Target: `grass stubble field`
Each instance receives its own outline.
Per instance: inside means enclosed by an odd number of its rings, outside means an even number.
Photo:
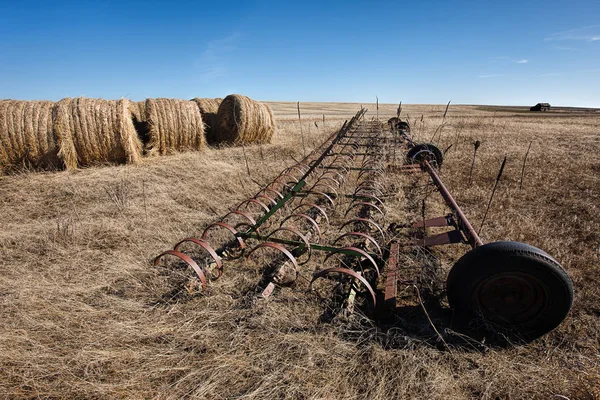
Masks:
[[[531,399],[600,399],[600,115],[580,113],[525,113],[451,105],[437,144],[443,149],[453,144],[445,158],[441,176],[477,230],[504,154],[509,160],[482,235],[483,241],[512,240],[526,242],[547,251],[563,265],[574,281],[575,299],[571,314],[556,330],[526,346],[503,348],[471,342],[452,331],[443,297],[440,304],[423,303],[446,343],[441,342],[420,308],[399,316],[393,329],[357,316],[348,321],[320,322],[321,304],[298,288],[283,288],[267,301],[256,301],[256,286],[262,274],[258,264],[249,263],[228,267],[223,278],[209,285],[208,295],[165,301],[170,285],[166,270],[151,267],[150,260],[182,238],[197,235],[208,224],[265,185],[303,153],[295,104],[271,102],[280,129],[272,144],[214,149],[146,160],[137,166],[103,166],[70,172],[22,172],[0,178],[0,398],[33,398],[364,399],[418,398],[437,399]],[[359,104],[309,103],[303,105],[303,134],[308,151],[315,147],[359,109]],[[409,116],[416,141],[428,141],[441,123],[445,106],[403,106],[403,116]],[[437,251],[445,273],[469,247],[457,244]],[[445,211],[441,198],[435,194],[426,198],[433,217]],[[475,140],[481,140],[471,186],[467,181]],[[523,158],[532,141],[522,190],[518,190]],[[381,121],[395,114],[395,105],[380,105]],[[402,209],[391,216],[411,218],[409,203]],[[405,201],[400,178],[395,205]],[[366,104],[369,119],[375,115],[374,104]],[[252,177],[246,174],[245,150]]]

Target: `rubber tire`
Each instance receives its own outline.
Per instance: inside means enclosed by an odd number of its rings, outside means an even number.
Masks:
[[[454,309],[456,318],[459,322],[459,328],[475,329],[477,333],[483,333],[487,337],[501,337],[512,342],[529,342],[553,330],[564,320],[572,306],[573,298],[573,286],[570,277],[556,260],[540,249],[520,242],[500,241],[477,247],[460,258],[452,268],[447,279],[447,295],[450,306]],[[508,274],[516,273],[516,276],[534,280],[537,287],[542,289],[541,303],[533,316],[526,321],[517,324],[503,323],[485,318],[479,294],[485,295],[484,291],[478,292],[492,278],[501,279]]]
[[[417,160],[413,160],[413,157],[418,153],[423,150],[428,151],[432,153],[435,159],[438,168],[442,166],[443,160],[443,155],[440,149],[434,145],[429,143],[421,143],[423,144],[418,144],[413,147],[408,151],[407,156],[407,160],[409,163],[420,162]]]

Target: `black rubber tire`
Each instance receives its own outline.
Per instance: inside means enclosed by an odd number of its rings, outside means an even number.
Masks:
[[[407,161],[410,163],[419,163],[425,159],[431,160],[432,157],[436,164],[437,162],[437,168],[441,167],[443,160],[443,155],[440,149],[434,145],[429,143],[425,143],[421,144],[417,144],[408,151],[407,156]]]
[[[463,328],[476,333],[482,333],[487,337],[501,337],[512,342],[531,341],[553,330],[564,320],[572,306],[573,298],[573,286],[570,277],[557,261],[540,249],[523,243],[506,241],[487,244],[473,249],[458,260],[449,273],[447,280],[447,295],[450,305],[454,310],[459,329]]]

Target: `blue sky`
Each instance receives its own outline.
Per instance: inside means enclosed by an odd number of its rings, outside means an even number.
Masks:
[[[231,93],[239,93],[263,100],[373,102],[377,95],[381,102],[430,103],[527,105],[542,102],[560,105],[600,107],[600,1],[365,1],[247,1],[243,2],[195,1],[74,1],[54,2],[0,0],[0,98],[56,100],[70,96],[143,99],[147,97],[222,97]]]

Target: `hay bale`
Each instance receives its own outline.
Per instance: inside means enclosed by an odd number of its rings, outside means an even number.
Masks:
[[[147,99],[145,105],[148,128],[148,141],[145,146],[145,150],[150,154],[156,153],[161,154],[167,154],[174,151],[201,150],[206,146],[203,121],[198,107],[195,102],[176,99],[169,99],[159,98],[157,99]]]
[[[142,122],[146,120],[146,113],[145,106],[146,102],[145,100],[143,101],[139,101],[135,102],[133,101],[129,101],[129,108],[132,115],[134,119],[134,123],[137,119],[138,122]]]
[[[59,146],[53,132],[52,117],[53,102],[49,101],[31,101],[1,100],[0,105],[0,163],[4,169],[17,167],[49,169],[61,168],[63,164],[59,156]]]
[[[194,98],[193,101],[198,105],[205,127],[205,136],[208,143],[211,144],[217,143],[218,139],[218,109],[223,99],[221,98]]]
[[[269,143],[271,140],[275,131],[275,126],[274,117],[271,108],[267,105],[253,100],[245,96],[234,94],[226,97],[222,102],[218,110],[219,130],[219,141],[236,144],[259,143]]]
[[[53,124],[56,137],[60,144],[60,155],[63,160],[67,169],[107,162],[120,163],[136,163],[142,158],[142,146],[132,122],[132,114],[130,110],[130,103],[128,99],[114,100],[92,99],[82,97],[73,99],[63,99],[56,104],[53,113]]]

